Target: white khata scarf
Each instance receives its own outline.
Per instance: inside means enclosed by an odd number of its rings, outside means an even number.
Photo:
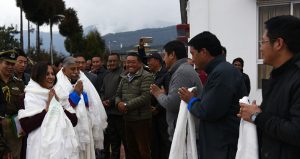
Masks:
[[[35,159],[76,159],[79,157],[78,144],[76,137],[75,131],[70,120],[66,115],[60,103],[53,97],[50,103],[48,111],[43,121],[41,126],[28,134],[27,143],[26,158]],[[48,98],[49,90],[42,87],[37,83],[31,79],[25,89],[25,98],[24,103],[26,108],[19,110],[18,117],[20,119],[33,116],[43,111],[46,105]]]
[[[82,94],[81,99],[75,109],[78,119],[78,123],[76,127],[75,126],[76,131],[79,141],[81,151],[89,151],[93,157],[94,148],[103,149],[104,134],[103,133],[107,125],[107,116],[103,105],[99,95],[95,88],[88,78],[80,70],[80,79],[83,83],[83,91],[87,93],[88,98],[88,102],[89,108],[86,107],[84,101]],[[57,83],[55,87],[56,94],[58,95],[61,104],[66,108],[71,107],[69,101],[68,102],[69,95],[74,89],[67,76],[63,75],[62,68],[57,74]]]
[[[239,134],[238,143],[238,147],[236,155],[236,159],[258,159],[259,157],[259,150],[258,145],[257,132],[256,125],[242,119],[240,121]],[[248,97],[244,97],[238,101],[241,103],[250,104],[250,101]]]
[[[182,100],[181,100],[179,113],[178,116],[174,134],[171,146],[169,157],[169,159],[175,159],[173,158],[180,159],[198,159],[196,140],[195,119],[195,118],[188,110],[187,106],[188,104]],[[194,87],[188,89],[191,93],[191,91],[196,88]]]

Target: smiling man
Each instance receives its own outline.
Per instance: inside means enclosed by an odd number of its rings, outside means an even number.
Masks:
[[[78,123],[75,128],[76,134],[77,134],[80,148],[79,149],[79,153],[80,159],[95,159],[95,149],[103,149],[103,132],[107,125],[106,120],[106,114],[104,109],[100,98],[95,88],[89,80],[84,74],[84,73],[79,71],[79,66],[76,62],[76,59],[73,57],[66,57],[63,62],[63,67],[57,74],[57,83],[54,88],[57,95],[62,106],[66,109],[75,111],[78,118]]]
[[[265,31],[262,38],[260,49],[263,56],[264,63],[273,67],[270,77],[270,79],[263,81],[262,92],[263,101],[260,107],[254,103],[251,105],[241,104],[240,112],[238,115],[242,117],[245,120],[253,123],[256,125],[258,132],[258,140],[261,159],[300,159],[300,76],[300,19],[292,16],[277,16],[265,22]]]
[[[23,82],[15,79],[14,77],[13,79],[14,66],[16,62],[16,59],[18,55],[16,50],[10,50],[8,51],[0,52],[0,87],[4,97],[4,108],[2,112],[1,111],[1,116],[2,116],[6,117],[1,121],[2,125],[1,126],[4,138],[7,142],[8,146],[12,152],[12,156],[15,158],[19,158],[21,149],[21,138],[18,138],[13,127],[12,120],[12,119],[16,114],[17,116],[18,111],[20,108],[21,102],[24,97],[24,88],[25,86]]]
[[[150,73],[143,69],[143,65],[141,57],[135,53],[131,53],[127,55],[126,64],[128,73],[121,76],[122,78],[118,87],[116,95],[115,103],[119,110],[123,114],[125,122],[125,133],[128,145],[128,157],[131,159],[147,159],[151,158],[150,148],[151,136],[151,121],[152,115],[150,103],[151,97],[149,90],[150,86],[153,82],[153,78]]]

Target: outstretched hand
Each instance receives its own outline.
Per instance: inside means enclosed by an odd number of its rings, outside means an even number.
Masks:
[[[162,94],[165,94],[165,90],[162,86],[162,88],[160,88],[156,85],[155,84],[151,84],[150,87],[150,92],[153,96],[157,97]]]

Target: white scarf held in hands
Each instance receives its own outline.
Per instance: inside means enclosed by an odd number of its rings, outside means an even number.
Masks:
[[[104,131],[107,126],[107,116],[103,105],[99,95],[95,88],[88,78],[80,70],[80,79],[83,84],[83,91],[87,93],[89,105],[88,109],[86,108],[84,102],[82,94],[81,99],[77,107],[75,108],[78,119],[78,123],[75,128],[79,138],[79,142],[82,150],[83,148],[81,143],[91,143],[88,138],[89,134],[92,134],[94,144],[95,148],[101,149],[105,148],[103,147],[104,135]],[[68,100],[70,94],[74,89],[68,78],[64,75],[61,69],[57,74],[57,83],[55,87],[55,90],[63,106],[67,107],[71,107]],[[93,132],[90,132],[90,128],[91,130]]]
[[[78,150],[78,142],[76,139],[76,135],[72,124],[66,115],[62,107],[57,100],[53,97],[50,103],[47,114],[45,116],[41,126],[28,134],[27,143],[26,158],[35,159],[59,159],[57,158],[66,159],[76,159],[79,157]],[[26,108],[19,110],[18,117],[20,119],[33,116],[41,112],[45,109],[46,103],[48,99],[49,94],[49,90],[42,87],[37,83],[31,79],[29,83],[25,89],[25,98],[24,103]]]
[[[256,125],[242,119],[240,121],[239,135],[238,144],[238,149],[236,155],[236,159],[258,159],[258,145],[257,134]],[[243,97],[239,102],[241,103],[250,104],[249,98],[247,97]]]
[[[188,109],[187,108],[187,103],[182,100],[181,100],[179,113],[178,116],[175,130],[171,146],[170,154],[169,155],[169,159],[198,159],[196,141],[195,120],[193,115],[189,113]],[[195,87],[191,88],[189,88],[189,91],[192,91]]]

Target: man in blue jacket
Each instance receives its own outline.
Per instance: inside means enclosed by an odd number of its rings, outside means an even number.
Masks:
[[[204,69],[208,76],[208,78],[203,90],[202,94],[195,97],[193,93],[188,92],[187,88],[179,88],[179,94],[181,99],[188,103],[188,108],[191,113],[200,119],[199,130],[199,142],[198,153],[201,159],[234,159],[237,149],[237,145],[239,130],[239,124],[240,120],[236,115],[239,110],[239,99],[246,95],[246,88],[243,79],[242,74],[229,63],[227,62],[222,54],[222,47],[220,42],[214,34],[206,31],[199,34],[192,38],[189,42],[190,50],[194,63],[200,69]]]

